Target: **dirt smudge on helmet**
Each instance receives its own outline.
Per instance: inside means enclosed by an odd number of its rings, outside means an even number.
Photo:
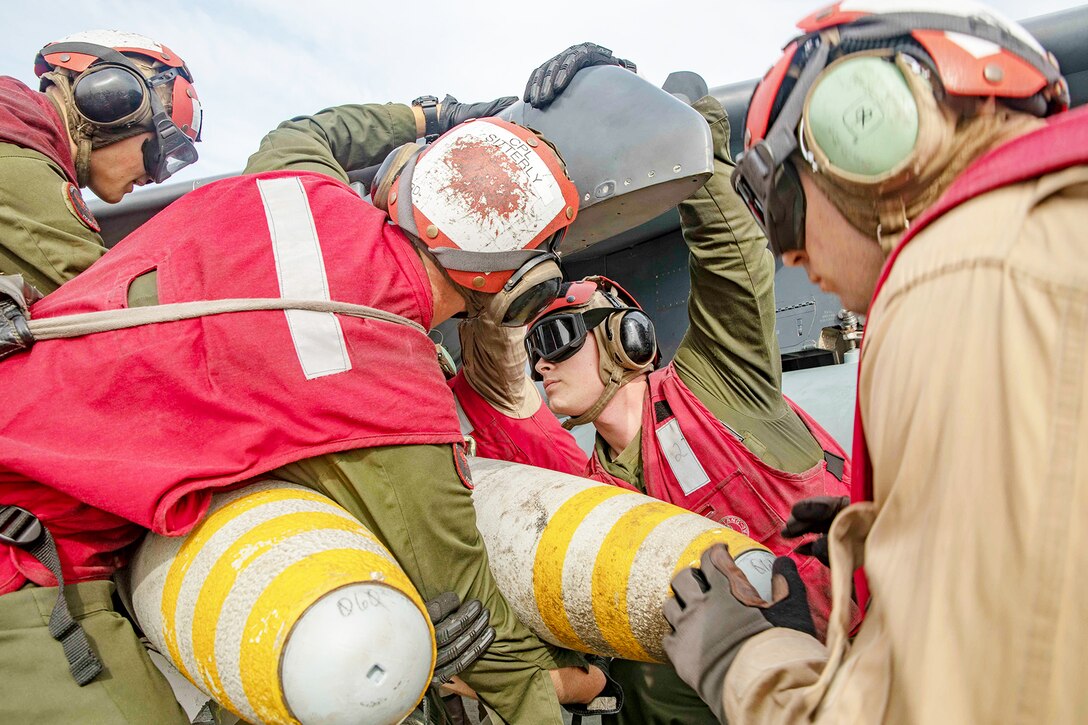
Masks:
[[[525,206],[527,191],[524,185],[525,175],[503,149],[474,138],[465,137],[457,140],[443,157],[450,170],[450,182],[441,190],[459,198],[471,213],[483,217],[495,217],[510,219]]]

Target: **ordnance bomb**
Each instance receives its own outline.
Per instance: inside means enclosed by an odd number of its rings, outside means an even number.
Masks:
[[[670,631],[661,610],[670,593],[670,580],[679,569],[698,563],[699,555],[714,542],[726,543],[738,565],[766,599],[770,599],[771,567],[775,557],[768,549],[740,534],[681,508],[629,490],[562,473],[509,462],[477,458],[471,459],[477,524],[483,536],[498,586],[521,620],[542,639],[570,649],[639,661],[666,661],[661,638]]]
[[[187,678],[216,701],[249,722],[337,725],[399,723],[418,703],[429,684],[435,660],[434,632],[421,598],[389,552],[361,523],[326,497],[306,488],[272,480],[214,496],[208,515],[184,538],[148,535],[131,561],[128,584],[136,617],[149,639]]]

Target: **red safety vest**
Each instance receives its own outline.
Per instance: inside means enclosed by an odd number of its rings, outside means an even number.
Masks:
[[[521,419],[507,416],[493,408],[465,379],[462,371],[448,382],[455,395],[463,434],[472,436],[476,444],[476,456],[519,463],[582,476],[587,464],[587,456],[576,444],[571,434],[563,429],[556,417],[542,404],[532,416]]]
[[[206,511],[211,493],[298,460],[335,451],[390,445],[452,443],[461,441],[453,399],[434,356],[434,345],[422,332],[391,322],[293,310],[233,313],[36,343],[31,351],[0,362],[0,503],[20,505],[39,516],[56,537],[66,577],[73,581],[106,576],[118,565],[117,544],[133,541],[145,527],[169,536],[187,532]],[[404,234],[347,186],[322,174],[279,172],[225,179],[187,194],[126,238],[91,268],[32,307],[35,319],[124,307],[132,279],[156,269],[159,303],[231,298],[329,299],[384,309],[430,328],[434,304],[425,269]],[[24,577],[48,584],[53,578],[23,551],[9,547],[0,557],[0,593],[18,586]]]
[[[645,402],[641,433],[643,475],[647,494],[717,521],[767,546],[775,554],[794,558],[809,590],[810,602],[819,633],[825,632],[830,608],[830,579],[828,569],[815,559],[793,553],[798,545],[814,537],[784,539],[780,533],[795,501],[817,495],[842,496],[849,492],[850,471],[846,454],[833,438],[798,406],[787,400],[826,454],[824,460],[803,473],[789,473],[768,466],[742,444],[739,436],[713,415],[679,377],[672,363],[648,376],[649,393]],[[586,474],[600,481],[633,489],[632,485],[606,472],[595,451]]]
[[[914,221],[886,262],[874,290],[871,309],[902,250],[924,228],[944,214],[971,199],[991,191],[1073,166],[1088,163],[1088,107],[1066,112],[1048,119],[1047,126],[1014,139],[979,158],[962,173],[934,205]],[[853,502],[873,500],[872,462],[867,449],[860,400],[856,402],[853,451],[855,464],[851,495]],[[859,569],[855,581],[859,603],[863,609],[868,598],[868,589],[863,570]],[[861,366],[865,356],[863,344],[858,372],[860,385]],[[867,325],[873,324],[871,315]]]
[[[39,152],[57,163],[64,171],[70,182],[76,183],[76,172],[71,153],[68,133],[55,108],[45,94],[33,91],[15,78],[0,75],[0,142],[10,143]]]

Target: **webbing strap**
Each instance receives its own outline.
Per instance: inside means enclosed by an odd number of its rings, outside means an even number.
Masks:
[[[303,310],[341,314],[354,317],[374,319],[404,325],[426,335],[427,331],[419,324],[396,314],[366,306],[327,300],[302,300],[279,298],[256,298],[252,299],[229,299],[187,302],[103,311],[29,320],[29,327],[36,341],[73,337],[146,325],[235,312],[275,310]]]
[[[85,685],[93,680],[104,668],[92,648],[83,629],[72,616],[64,592],[64,581],[55,541],[50,533],[33,514],[17,506],[0,505],[0,541],[24,549],[52,573],[57,581],[58,597],[50,615],[48,627],[51,636],[61,644],[72,675],[79,686]],[[38,527],[39,531],[32,541],[25,535],[32,527]]]
[[[449,247],[434,247],[429,250],[444,268],[448,270],[487,273],[501,271],[516,270],[533,258],[550,254],[546,250],[534,249],[521,249],[490,252],[465,250]]]

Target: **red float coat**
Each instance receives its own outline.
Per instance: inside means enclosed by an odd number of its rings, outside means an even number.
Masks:
[[[810,601],[818,631],[824,633],[830,611],[830,571],[814,558],[793,553],[796,546],[813,538],[785,539],[780,534],[794,502],[812,496],[844,496],[850,491],[850,474],[845,452],[813,418],[787,399],[825,453],[824,461],[801,473],[792,473],[772,468],[755,456],[728,427],[715,417],[678,376],[672,363],[648,375],[649,393],[645,401],[641,431],[642,470],[647,494],[719,522],[768,547],[774,554],[793,558],[811,594]],[[597,480],[635,490],[632,485],[606,471],[595,450],[586,474]]]
[[[70,182],[76,183],[76,172],[71,153],[68,134],[56,109],[45,94],[33,91],[15,78],[0,75],[0,142],[10,143],[39,152],[57,163],[64,171]]]
[[[472,437],[476,445],[476,456],[531,465],[574,475],[583,475],[587,462],[587,456],[577,445],[572,435],[562,427],[557,419],[542,402],[534,414],[526,418],[515,418],[498,411],[471,386],[461,370],[449,383],[457,402],[462,432]]]
[[[875,288],[870,306],[876,300],[900,253],[921,230],[947,212],[973,198],[1002,187],[1018,183],[1073,166],[1088,163],[1088,108],[1080,108],[1049,118],[1047,126],[1006,143],[981,157],[965,170],[936,202],[912,224],[885,263]],[[852,502],[873,500],[872,464],[867,447],[859,399],[855,408],[853,452],[856,464],[851,491]],[[864,609],[868,596],[868,589],[863,570],[859,570],[855,582],[859,604]],[[858,369],[859,381],[864,357],[864,345]]]
[[[31,351],[0,362],[4,380],[0,395],[0,503],[21,505],[36,514],[55,535],[66,581],[105,578],[123,562],[123,548],[148,528],[167,536],[186,533],[206,511],[211,494],[291,462],[334,451],[389,445],[451,443],[461,440],[452,396],[435,359],[433,343],[421,332],[396,323],[313,312],[260,311],[225,314],[37,343]],[[328,299],[380,308],[430,328],[434,305],[425,269],[403,234],[345,184],[317,173],[275,172],[226,179],[187,194],[133,233],[87,271],[32,307],[35,319],[126,307],[129,283],[140,274],[156,269],[159,303],[235,298]],[[54,578],[24,551],[0,545],[0,594],[18,588],[27,579],[51,585]]]

